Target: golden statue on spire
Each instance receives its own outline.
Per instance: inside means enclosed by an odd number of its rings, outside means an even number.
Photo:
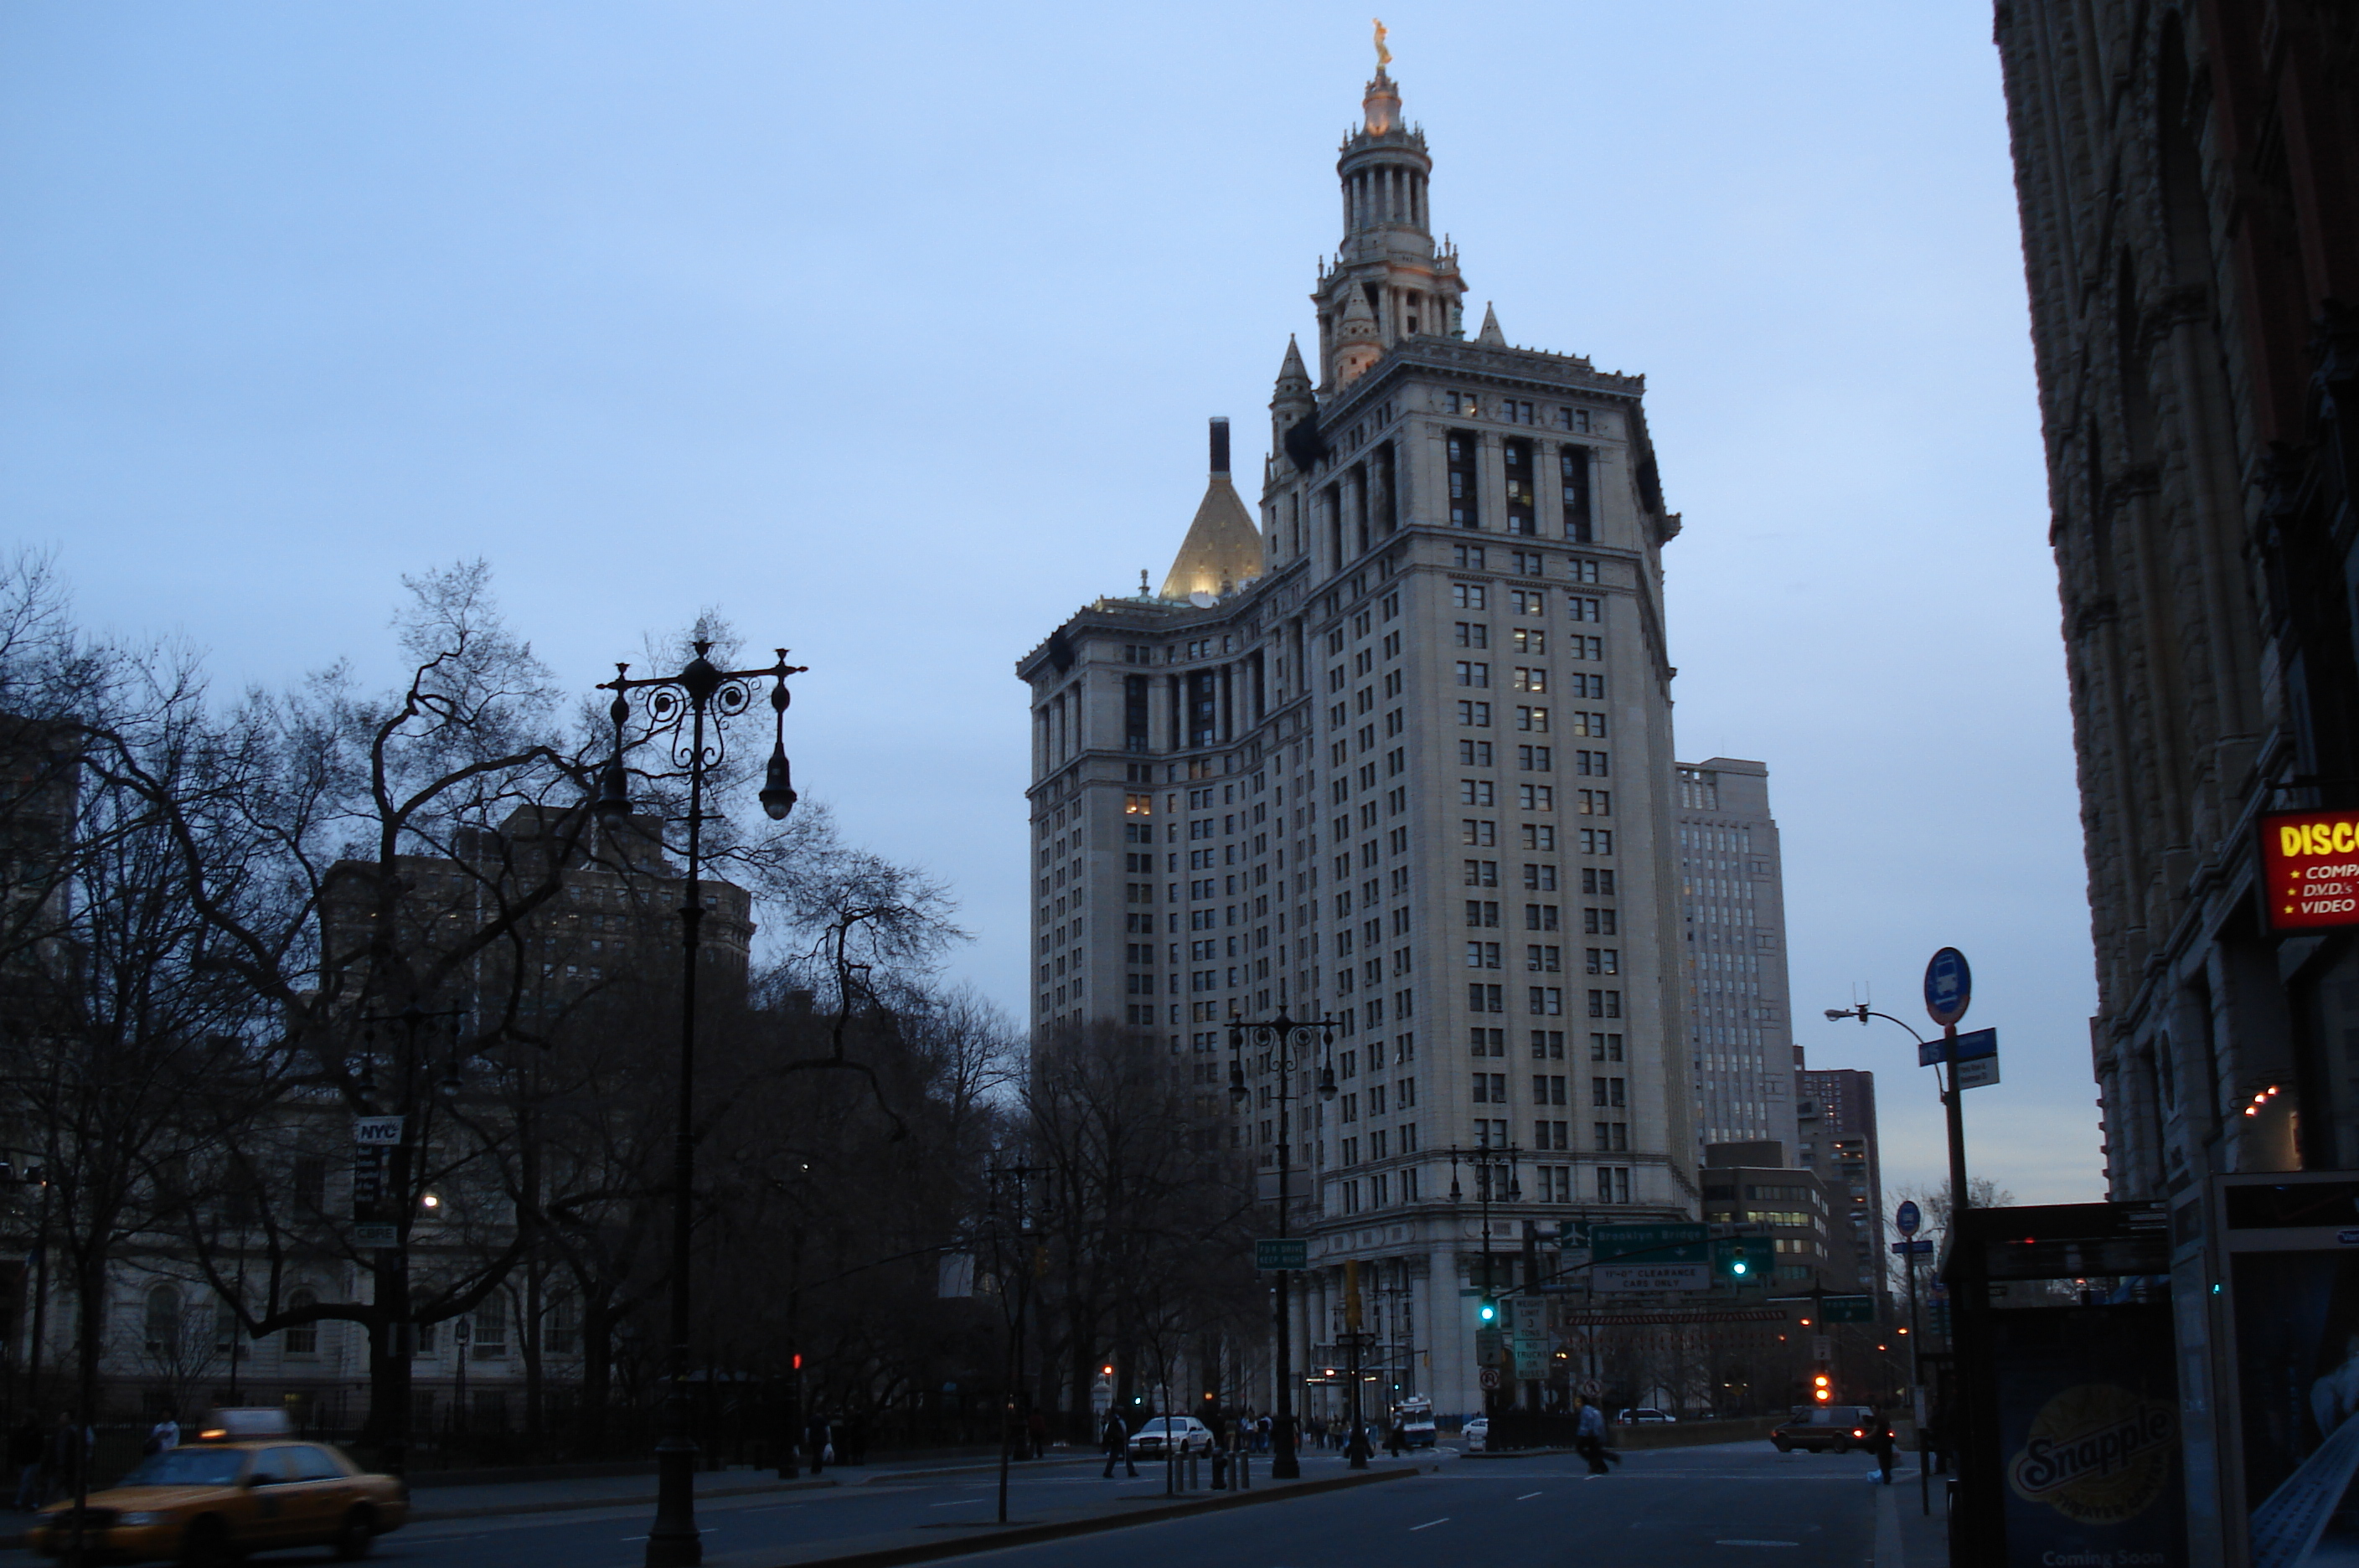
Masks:
[[[1386,43],[1389,31],[1379,17],[1373,20],[1375,46],[1378,60],[1378,72],[1381,76],[1393,57]]]

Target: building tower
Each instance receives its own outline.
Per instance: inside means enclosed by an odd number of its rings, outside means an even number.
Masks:
[[[1776,823],[1768,809],[1766,766],[1758,762],[1717,757],[1677,768],[1676,833],[1680,865],[1687,1039],[1695,1076],[1698,1144],[1776,1142],[1783,1152],[1775,1163],[1794,1161],[1797,1142],[1792,1088],[1790,1016],[1782,896],[1782,860]]]
[[[1816,1173],[1829,1196],[1832,1220],[1831,1286],[1846,1290],[1885,1294],[1887,1289],[1885,1207],[1881,1181],[1874,1076],[1870,1072],[1843,1069],[1808,1069],[1799,1045],[1793,1048],[1797,1118],[1800,1138],[1796,1162]]]
[[[1336,1098],[1322,1105],[1305,1073],[1288,1160],[1312,1263],[1296,1300],[1294,1366],[1329,1365],[1343,1313],[1343,1264],[1355,1260],[1381,1376],[1450,1410],[1480,1407],[1468,1283],[1483,1252],[1519,1253],[1527,1223],[1692,1216],[1699,1198],[1673,808],[1674,770],[1660,553],[1680,525],[1664,507],[1636,376],[1598,372],[1587,359],[1463,338],[1457,260],[1430,239],[1425,138],[1399,123],[1397,89],[1380,71],[1340,161],[1345,243],[1319,274],[1317,375],[1290,342],[1271,397],[1272,436],[1251,549],[1234,526],[1223,426],[1215,424],[1208,494],[1162,591],[1090,603],[1017,663],[1033,702],[1036,1037],[1100,1023],[1126,1028],[1200,1089],[1199,1109],[1227,1116],[1230,1018],[1333,1017]],[[1277,1164],[1275,1079],[1256,1059],[1229,1138],[1264,1171]]]

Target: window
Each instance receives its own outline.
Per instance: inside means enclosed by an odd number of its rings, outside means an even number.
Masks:
[[[1546,785],[1523,784],[1518,786],[1518,808],[1527,811],[1549,811],[1553,810],[1553,788]]]
[[[1593,542],[1594,537],[1590,500],[1590,453],[1587,448],[1567,445],[1559,450],[1559,480],[1563,537],[1574,542]],[[1586,421],[1587,410],[1560,410],[1569,416],[1577,415]]]
[[[1556,847],[1556,830],[1552,825],[1526,823],[1521,826],[1521,843],[1523,849],[1534,851],[1554,851]]]
[[[1493,766],[1493,749],[1492,743],[1462,738],[1459,743],[1459,760],[1462,767],[1487,768]]]
[[[319,1351],[319,1328],[316,1320],[290,1326],[282,1331],[282,1349],[285,1356],[291,1357],[315,1356]],[[290,1312],[298,1312],[315,1308],[319,1302],[316,1294],[308,1289],[297,1289],[288,1298],[287,1310]]]
[[[1457,703],[1458,713],[1458,721],[1462,725],[1473,727],[1491,727],[1491,704],[1486,702],[1461,701]]]
[[[1462,780],[1461,805],[1489,807],[1495,805],[1494,782],[1487,779],[1466,779]]]
[[[1513,690],[1544,693],[1548,688],[1546,669],[1539,667],[1512,666],[1511,686]]]
[[[1571,752],[1574,772],[1582,776],[1603,777],[1609,775],[1609,755],[1603,751],[1582,751]]]
[[[1626,1080],[1622,1077],[1593,1077],[1593,1107],[1625,1107]]]
[[[1470,942],[1466,943],[1466,967],[1491,969],[1501,968],[1499,942]]]
[[[1567,595],[1568,617],[1575,621],[1602,622],[1602,600],[1595,598]]]
[[[1603,638],[1598,637],[1575,635],[1566,638],[1566,650],[1572,659],[1592,661],[1603,660]]]
[[[1610,908],[1587,908],[1582,910],[1584,934],[1598,935],[1617,935],[1617,911]]]
[[[1630,1172],[1628,1168],[1601,1167],[1596,1170],[1596,1196],[1599,1203],[1630,1203]]]
[[[1512,552],[1512,571],[1518,574],[1533,576],[1546,575],[1546,557],[1540,552],[1536,550],[1528,551],[1518,550]]]
[[[1503,459],[1506,531],[1514,535],[1536,536],[1538,532],[1534,506],[1533,467],[1529,442],[1511,439],[1504,443]],[[1507,408],[1517,407],[1513,400],[1507,400]]]
[[[1545,1017],[1560,1015],[1562,1011],[1562,989],[1555,986],[1528,986],[1527,1010],[1534,1016]]]
[[[1600,561],[1592,558],[1572,557],[1568,561],[1568,574],[1573,581],[1587,583],[1597,583],[1600,580]]]
[[[1516,709],[1516,728],[1520,731],[1545,733],[1549,729],[1549,709],[1543,706],[1518,705]],[[1576,734],[1588,732],[1576,730]]]
[[[1465,886],[1492,887],[1497,886],[1497,862],[1469,860],[1463,862]]]
[[[1487,608],[1487,588],[1485,584],[1478,583],[1454,583],[1451,586],[1453,606],[1457,608],[1480,610]]]
[[[1557,869],[1554,866],[1526,864],[1523,868],[1523,885],[1527,890],[1553,891],[1557,888]]]
[[[1496,823],[1495,820],[1476,819],[1463,819],[1462,822],[1462,844],[1472,846],[1490,846],[1496,844]]]
[[[1559,929],[1559,907],[1552,905],[1527,904],[1525,908],[1526,926],[1527,931],[1555,931]]]
[[[1480,527],[1477,495],[1476,455],[1479,450],[1476,439],[1471,432],[1451,432],[1446,439],[1446,471],[1451,524],[1470,529]],[[1471,397],[1462,411],[1470,414],[1475,412]],[[1462,395],[1449,394],[1453,401]]]
[[[1456,662],[1456,681],[1458,685],[1477,688],[1487,688],[1489,684],[1489,667],[1486,662],[1461,660]]]
[[[1615,874],[1611,868],[1583,868],[1582,872],[1581,891],[1585,894],[1613,896],[1615,892]]]
[[[1519,655],[1537,656],[1546,653],[1546,634],[1544,628],[1517,626],[1511,629],[1510,647],[1512,651]]]
[[[1452,565],[1459,570],[1481,571],[1485,569],[1485,548],[1479,545],[1453,545],[1452,550]]]
[[[1470,983],[1468,986],[1468,1011],[1477,1013],[1501,1013],[1505,1011],[1502,985]]]
[[[1565,1075],[1532,1074],[1533,1103],[1541,1105],[1562,1105],[1568,1104]]]
[[[1574,809],[1576,814],[1599,816],[1611,815],[1611,794],[1610,790],[1583,789],[1576,791]]]
[[[1487,648],[1487,625],[1483,623],[1454,622],[1453,638],[1455,646],[1464,648]]]
[[[1532,1029],[1529,1036],[1532,1056],[1536,1060],[1562,1061],[1565,1056],[1565,1039],[1563,1030]]]
[[[1588,1016],[1593,1018],[1620,1018],[1623,1015],[1621,1009],[1621,993],[1617,990],[1605,990],[1593,989],[1588,992]]]
[[[1580,833],[1580,851],[1589,855],[1608,855],[1614,854],[1612,830],[1582,829]]]
[[[1608,975],[1618,975],[1618,950],[1608,948],[1592,948],[1586,950],[1586,964],[1584,974]]]
[[[1465,906],[1467,924],[1471,927],[1496,927],[1499,923],[1499,905],[1495,901],[1467,900]]]
[[[1560,950],[1557,945],[1527,944],[1527,971],[1536,973],[1558,973],[1560,968]]]
[[[145,1303],[145,1346],[147,1354],[169,1367],[178,1364],[182,1347],[182,1299],[177,1287],[162,1283],[148,1290]]]
[[[1623,1152],[1628,1149],[1628,1123],[1599,1121],[1593,1124],[1593,1149],[1600,1152]]]
[[[1503,1073],[1477,1073],[1473,1075],[1473,1102],[1476,1104],[1506,1104],[1506,1075]]]
[[[505,1297],[495,1291],[476,1306],[472,1315],[474,1359],[498,1359],[506,1356],[507,1343],[507,1318]]]
[[[295,1199],[299,1209],[310,1214],[324,1214],[326,1208],[327,1161],[322,1158],[303,1156],[293,1162],[293,1183]]]
[[[1504,1029],[1475,1027],[1470,1032],[1470,1053],[1475,1058],[1493,1057],[1504,1058],[1506,1054]]]
[[[1590,1037],[1591,1061],[1595,1062],[1620,1062],[1625,1061],[1623,1037],[1620,1033],[1592,1033]]]

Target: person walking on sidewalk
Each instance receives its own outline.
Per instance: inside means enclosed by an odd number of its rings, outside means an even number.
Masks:
[[[1109,1410],[1102,1435],[1102,1441],[1106,1455],[1106,1462],[1102,1478],[1114,1478],[1114,1466],[1118,1460],[1127,1466],[1129,1477],[1136,1478],[1139,1473],[1130,1453],[1129,1433],[1118,1411]]]
[[[15,1505],[18,1511],[32,1511],[40,1506],[44,1498],[46,1478],[42,1464],[48,1444],[38,1414],[28,1416],[10,1437],[7,1453],[8,1463],[16,1467],[19,1475]]]
[[[1605,1446],[1605,1422],[1602,1410],[1582,1396],[1577,1396],[1576,1451],[1588,1464],[1591,1476],[1609,1474],[1608,1457],[1618,1462],[1619,1454],[1610,1454]]]

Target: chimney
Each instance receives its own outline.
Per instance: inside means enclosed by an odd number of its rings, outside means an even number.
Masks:
[[[1230,473],[1230,436],[1229,420],[1224,417],[1214,417],[1210,421],[1210,471],[1214,476],[1226,477]]]

